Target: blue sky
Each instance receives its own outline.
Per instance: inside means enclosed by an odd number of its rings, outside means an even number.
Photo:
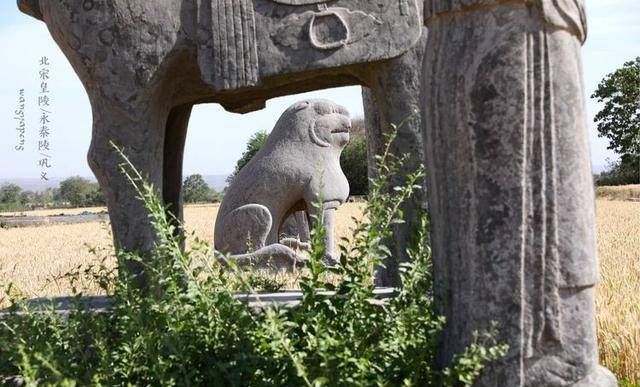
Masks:
[[[91,112],[86,93],[69,64],[51,38],[44,24],[20,13],[12,0],[0,0],[0,49],[3,54],[0,63],[0,107],[0,178],[39,178],[36,130],[37,115],[36,102],[38,87],[38,58],[48,56],[51,62],[51,76],[50,87],[53,99],[52,130],[50,141],[52,145],[52,167],[48,176],[63,177],[74,175],[91,176],[86,160],[91,132]],[[347,107],[354,116],[362,116],[362,104],[359,87],[347,87],[269,100],[266,109],[245,115],[232,114],[213,104],[195,106],[190,123],[186,149],[184,169],[185,175],[193,173],[210,174],[225,174],[230,172],[252,133],[262,129],[270,130],[283,110],[296,101],[311,96],[331,99]],[[586,96],[590,96],[600,80],[625,62],[640,55],[640,0],[588,0],[589,38],[583,50],[584,73]],[[597,137],[592,118],[598,110],[598,104],[588,99],[587,106],[589,116],[593,166],[597,168],[605,164],[607,158],[615,159],[615,155],[607,149],[607,140]],[[24,89],[28,98],[26,112],[28,128],[26,150],[18,153],[12,149],[17,142],[14,115],[19,89]]]

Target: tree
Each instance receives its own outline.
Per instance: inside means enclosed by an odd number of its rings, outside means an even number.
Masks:
[[[90,199],[97,189],[97,184],[93,183],[87,179],[78,176],[74,177],[68,178],[60,183],[58,195],[60,201],[67,202],[74,207],[82,207],[92,204]]]
[[[593,177],[597,186],[604,186],[623,185],[638,183],[638,168],[635,163],[624,164],[621,159],[613,162],[609,161],[606,169]]]
[[[86,204],[92,206],[102,206],[106,205],[106,201],[103,194],[102,190],[99,185],[100,184],[95,183],[91,183],[92,185],[92,190],[87,196],[86,200]]]
[[[21,196],[22,190],[18,185],[10,183],[3,185],[0,189],[0,203],[7,204],[13,204],[20,203]]]
[[[214,192],[208,185],[200,174],[194,174],[189,176],[184,180],[183,187],[183,194],[184,202],[189,203],[208,202],[212,201],[214,196]]]
[[[265,142],[268,136],[267,131],[258,131],[252,135],[247,143],[246,148],[239,160],[237,162],[234,170],[232,174],[227,177],[226,181],[230,184],[240,171],[253,157],[260,149]]]
[[[39,206],[46,207],[52,205],[56,199],[59,195],[59,188],[48,188],[44,190],[36,192],[35,195],[34,202],[35,206]]]
[[[640,56],[633,61],[626,62],[623,67],[608,75],[601,81],[592,97],[600,103],[604,103],[603,107],[597,114],[594,120],[597,124],[598,131],[600,137],[606,137],[609,141],[608,148],[620,155],[620,162],[614,165],[615,170],[606,172],[628,177],[621,180],[621,184],[640,183]]]
[[[360,118],[352,120],[352,128],[350,132],[350,140],[343,151],[340,160],[341,167],[349,182],[351,195],[366,195],[368,192],[368,178],[367,155],[364,120]]]
[[[223,192],[218,192],[213,188],[211,188],[211,192],[212,194],[211,201],[214,203],[220,203],[222,200],[223,199],[225,190],[221,191]]]
[[[36,201],[36,193],[32,191],[23,191],[20,196],[20,203],[24,206],[28,206],[33,207]]]

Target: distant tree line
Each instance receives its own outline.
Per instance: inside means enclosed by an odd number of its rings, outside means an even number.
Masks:
[[[200,174],[194,174],[189,176],[184,180],[182,192],[183,192],[183,201],[186,203],[210,203],[221,202],[223,194],[218,192],[209,186]]]
[[[17,211],[42,208],[86,207],[106,205],[104,196],[98,184],[87,179],[78,176],[68,178],[60,183],[58,187],[36,192],[22,190],[17,184],[6,184],[0,187],[0,211]],[[364,121],[355,118],[352,122],[351,137],[349,142],[343,151],[340,162],[343,170],[349,182],[351,195],[366,195],[368,191],[367,156]],[[193,174],[186,177],[183,183],[183,202],[188,203],[213,203],[222,201],[224,192],[218,192],[207,184],[202,175],[198,174]],[[247,144],[246,149],[236,164],[234,171],[227,179],[228,184],[260,149],[266,140],[269,133],[260,130],[250,138]]]
[[[58,187],[45,189],[37,192],[23,189],[14,183],[5,184],[0,187],[0,211],[20,211],[41,208],[60,208],[105,206],[106,202],[100,186],[96,183],[85,178],[76,176],[63,180]],[[220,202],[222,194],[209,187],[201,175],[196,174],[186,177],[183,186],[184,202],[191,203]]]
[[[87,179],[76,176],[64,180],[55,188],[49,188],[38,192],[27,190],[23,190],[20,186],[11,183],[3,185],[0,189],[0,211],[16,211],[27,210],[36,208],[67,207],[82,207],[101,206],[105,205],[105,200],[101,190],[98,184]]]

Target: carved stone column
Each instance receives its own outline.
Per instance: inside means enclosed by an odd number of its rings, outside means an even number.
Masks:
[[[597,280],[597,262],[594,229],[594,200],[584,104],[580,50],[587,29],[581,0],[498,1],[426,0],[425,17],[429,35],[423,70],[423,121],[429,186],[428,197],[432,216],[434,263],[438,307],[447,319],[439,361],[445,365],[472,340],[472,332],[487,330],[494,320],[499,326],[498,341],[510,345],[507,356],[484,372],[477,386],[612,386],[616,383],[612,373],[598,365],[595,329],[594,286]]]
[[[392,185],[405,185],[405,174],[415,172],[424,161],[424,150],[421,118],[418,114],[407,120],[415,108],[420,106],[420,77],[425,44],[428,37],[424,28],[422,37],[414,48],[402,56],[375,67],[375,71],[369,77],[369,87],[363,87],[363,98],[367,144],[369,177],[375,177],[375,155],[382,153],[386,141],[384,135],[390,131],[391,125],[405,121],[404,125],[400,127],[391,149],[395,155],[409,154],[409,159],[401,172],[392,178]],[[426,211],[426,187],[423,183],[423,189],[415,192],[414,196],[402,205],[405,223],[394,225],[393,239],[387,242],[392,255],[377,272],[377,285],[382,286],[400,286],[398,264],[408,260],[406,252],[415,234],[419,211]]]

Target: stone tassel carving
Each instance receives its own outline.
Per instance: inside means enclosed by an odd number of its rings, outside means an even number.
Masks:
[[[206,44],[201,46],[199,54],[204,81],[213,85],[217,91],[235,90],[240,88],[254,86],[259,83],[259,71],[257,50],[255,18],[252,0],[203,0],[206,7],[210,5],[210,12],[203,13],[210,16],[210,25],[203,29],[212,35],[204,37]]]
[[[558,252],[557,203],[556,143],[553,100],[553,80],[549,60],[546,33],[531,34],[527,40],[527,63],[533,65],[527,70],[526,79],[527,114],[523,137],[525,178],[524,193],[524,213],[525,233],[523,243],[525,247],[523,303],[530,312],[524,314],[525,321],[524,326],[528,328],[524,333],[525,357],[530,358],[544,348],[561,344],[559,297],[560,272]]]
[[[444,366],[471,341],[473,332],[489,329],[493,320],[499,324],[498,341],[509,345],[508,355],[485,371],[476,386],[615,386],[613,374],[598,365],[595,331],[594,285],[597,281],[594,202],[581,72],[580,45],[585,39],[584,11],[581,0],[500,1],[496,0],[426,0],[425,13],[429,34],[423,69],[423,123],[429,184],[428,197],[433,225],[434,272],[438,307],[447,320],[438,361]]]

